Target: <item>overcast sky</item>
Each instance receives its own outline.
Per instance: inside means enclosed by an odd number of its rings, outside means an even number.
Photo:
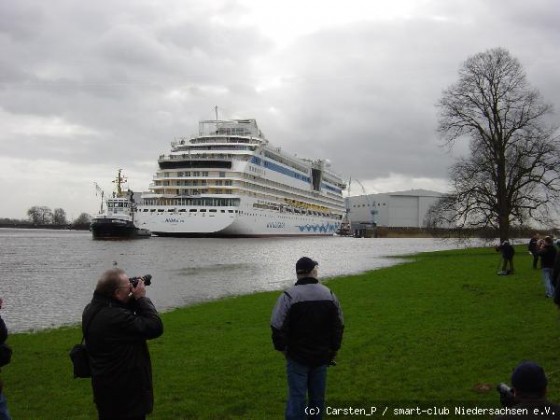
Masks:
[[[145,191],[157,168],[157,156],[168,152],[173,138],[196,134],[199,120],[213,118],[216,105],[222,118],[254,118],[271,143],[301,157],[331,159],[333,169],[345,178],[359,179],[369,193],[421,188],[443,191],[447,188],[447,170],[461,149],[448,154],[437,137],[437,104],[443,90],[457,80],[460,66],[471,55],[497,47],[506,48],[524,66],[529,81],[558,112],[560,105],[560,4],[555,0],[282,0],[207,0],[99,0],[93,1],[57,0],[0,0],[0,189],[2,193],[0,217],[24,218],[33,204],[65,209],[70,220],[84,212],[95,214],[99,207],[94,181],[110,193],[117,169],[122,168],[133,191]],[[361,186],[351,183],[351,195],[362,194]]]

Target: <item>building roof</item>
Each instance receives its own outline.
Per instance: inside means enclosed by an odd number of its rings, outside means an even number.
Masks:
[[[440,192],[421,189],[411,189],[411,190],[392,192],[381,193],[367,194],[369,196],[377,196],[381,195],[392,196],[403,196],[426,197],[440,197],[446,194]],[[355,195],[347,198],[362,197],[366,194],[362,194],[360,195]]]
[[[445,194],[444,193],[433,191],[421,189],[413,189],[412,190],[400,191],[398,192],[384,193],[388,195],[409,196],[418,196],[439,197]]]

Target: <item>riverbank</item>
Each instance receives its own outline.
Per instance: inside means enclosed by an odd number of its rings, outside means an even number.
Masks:
[[[517,273],[511,276],[496,276],[498,256],[493,249],[470,249],[421,254],[411,257],[408,263],[363,274],[336,278],[327,284],[339,296],[345,315],[346,331],[337,366],[329,369],[327,405],[341,408],[398,407],[422,405],[431,406],[499,406],[495,384],[508,381],[512,368],[522,359],[532,359],[541,364],[549,374],[550,398],[560,402],[560,377],[557,373],[558,311],[544,295],[539,272],[531,269],[531,261],[524,246],[520,246],[515,260]],[[156,402],[152,419],[230,418],[245,419],[282,418],[285,398],[285,377],[282,357],[272,349],[269,326],[270,312],[279,292],[266,292],[197,305],[163,314],[165,334],[150,343],[153,362]],[[8,402],[14,418],[52,419],[95,418],[89,381],[73,379],[67,352],[82,337],[77,326],[30,334],[14,334],[8,339],[14,350],[13,363],[2,370]]]

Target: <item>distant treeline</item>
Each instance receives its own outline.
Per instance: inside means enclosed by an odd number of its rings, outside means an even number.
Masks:
[[[466,238],[478,238],[491,240],[499,237],[499,233],[497,229],[488,228],[472,229],[465,228],[459,229],[427,228],[426,231],[430,233],[433,237],[443,238],[447,237]],[[533,235],[538,234],[542,237],[549,235],[555,238],[560,237],[560,232],[557,228],[546,229],[524,226],[510,227],[510,239],[519,238],[531,238]]]
[[[497,230],[488,228],[476,229],[458,229],[401,227],[392,227],[378,226],[374,227],[368,226],[361,229],[353,228],[354,236],[363,237],[390,238],[423,238],[427,237],[442,238],[478,238],[490,240],[494,240],[499,237]],[[546,230],[527,227],[511,227],[511,238],[531,238],[534,234],[538,234],[542,237],[550,235],[556,238],[560,238],[560,231],[557,229]]]
[[[61,230],[65,229],[78,230],[88,230],[90,225],[89,223],[80,223],[58,224],[47,223],[43,224],[39,224],[24,220],[6,219],[0,219],[0,228],[18,228],[41,229],[56,229]]]
[[[86,213],[82,213],[75,219],[71,221],[68,220],[65,210],[61,208],[57,208],[53,210],[46,206],[40,206],[36,205],[28,209],[27,213],[28,219],[24,219],[0,218],[0,227],[5,228],[22,228],[45,229],[65,229],[88,230],[91,220],[91,216]]]

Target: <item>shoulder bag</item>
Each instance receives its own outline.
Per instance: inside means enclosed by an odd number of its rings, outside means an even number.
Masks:
[[[85,336],[93,319],[102,308],[99,308],[90,319],[84,331],[81,342],[73,346],[69,353],[70,358],[73,366],[73,372],[74,378],[89,378],[92,376],[90,363],[89,359],[89,355],[85,342]]]

